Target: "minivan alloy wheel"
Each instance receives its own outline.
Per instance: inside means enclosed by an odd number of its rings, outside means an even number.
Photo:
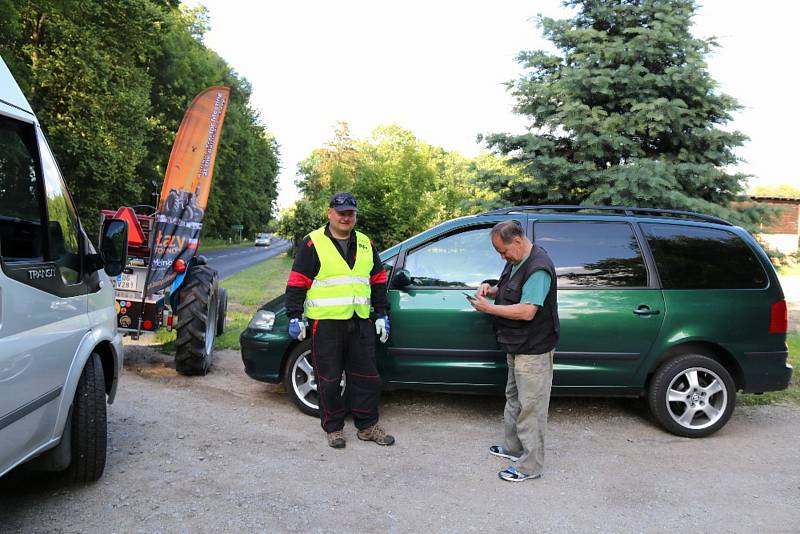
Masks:
[[[735,406],[736,394],[736,386],[730,373],[721,363],[709,356],[701,354],[684,354],[672,358],[663,363],[655,372],[649,384],[648,399],[651,411],[661,425],[674,434],[687,437],[702,437],[712,434],[724,426],[729,419]]]
[[[316,379],[312,362],[310,339],[297,346],[290,356],[287,365],[287,371],[284,378],[284,384],[290,396],[300,410],[309,415],[319,415],[319,397]],[[342,396],[344,395],[346,384],[346,376],[343,371],[340,383]]]
[[[727,393],[720,377],[712,371],[698,367],[692,367],[677,375],[670,384],[665,399],[672,418],[683,427],[694,429],[704,429],[719,421],[725,410],[727,403]]]

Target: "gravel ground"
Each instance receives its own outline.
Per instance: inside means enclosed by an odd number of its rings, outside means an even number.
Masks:
[[[433,532],[512,531],[539,532],[800,532],[800,409],[792,406],[738,407],[728,425],[709,439],[691,440],[666,434],[651,421],[642,402],[633,400],[554,399],[551,405],[545,477],[515,485],[498,480],[497,472],[507,464],[487,454],[487,447],[501,438],[502,398],[405,392],[385,392],[382,405],[382,422],[397,438],[397,445],[385,448],[358,441],[350,421],[346,427],[347,449],[329,449],[316,419],[300,414],[288,400],[280,387],[257,383],[244,376],[238,351],[223,351],[215,356],[215,365],[208,377],[189,379],[175,374],[164,357],[146,346],[128,346],[126,367],[117,400],[109,412],[109,452],[105,475],[98,483],[84,487],[67,487],[55,478],[15,472],[0,481],[0,532],[273,532],[296,531]]]

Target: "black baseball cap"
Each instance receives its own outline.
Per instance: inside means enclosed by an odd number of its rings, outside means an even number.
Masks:
[[[331,198],[329,206],[333,208],[338,212],[351,210],[357,212],[357,203],[355,197],[351,194],[347,192],[340,192],[333,195]]]

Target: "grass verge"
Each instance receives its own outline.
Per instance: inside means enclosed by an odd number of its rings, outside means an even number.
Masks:
[[[226,239],[218,238],[206,238],[202,238],[198,252],[201,253],[231,248],[241,247],[247,245],[253,246],[253,242],[245,239],[238,241],[234,241],[230,242]]]
[[[800,263],[797,263],[791,266],[786,265],[779,268],[778,272],[780,276],[800,276]]]
[[[773,392],[768,392],[761,395],[749,394],[738,395],[737,404],[750,406],[774,404],[779,403],[792,403],[800,405],[800,370],[800,333],[789,334],[787,341],[789,349],[789,361],[793,368],[792,382],[786,390]]]
[[[228,307],[225,333],[215,340],[215,350],[228,349],[239,349],[239,335],[246,327],[256,309],[266,302],[278,296],[284,292],[288,276],[292,263],[292,259],[284,253],[249,268],[222,281],[220,285],[228,291]],[[170,332],[163,329],[156,333],[156,341],[162,344],[158,349],[165,353],[174,353],[176,334],[174,330]]]

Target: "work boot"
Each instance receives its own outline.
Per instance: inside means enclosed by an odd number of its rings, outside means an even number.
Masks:
[[[340,449],[345,448],[346,444],[345,438],[343,432],[340,430],[328,433],[327,434],[327,439],[329,447]]]
[[[369,441],[373,441],[380,445],[390,446],[394,444],[395,440],[393,436],[389,435],[377,424],[376,424],[356,432],[357,436],[360,440]]]

